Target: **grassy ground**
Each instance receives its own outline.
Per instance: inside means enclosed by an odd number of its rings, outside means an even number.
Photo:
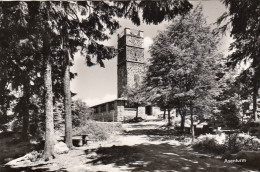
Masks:
[[[35,144],[30,143],[30,141],[26,141],[22,139],[21,135],[18,133],[9,132],[7,133],[0,133],[0,172],[15,172],[16,170],[14,169],[10,169],[3,167],[4,164],[11,160],[22,156],[34,150],[36,150],[40,149],[40,146]],[[18,171],[21,171],[21,169],[17,170]]]
[[[36,144],[32,144],[28,141],[22,140],[21,136],[19,134],[10,132],[8,133],[0,133],[0,151],[1,149],[0,158],[0,165],[6,162],[23,155],[33,150],[38,149],[38,146],[34,145]]]

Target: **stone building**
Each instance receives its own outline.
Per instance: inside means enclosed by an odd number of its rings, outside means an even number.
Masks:
[[[118,34],[118,50],[117,73],[117,83],[118,89],[117,93],[118,95],[116,100],[108,102],[93,106],[94,111],[92,115],[91,114],[92,119],[100,121],[123,121],[127,119],[134,118],[136,114],[136,108],[132,107],[122,95],[126,87],[134,88],[141,82],[145,74],[146,66],[144,54],[144,35],[143,31],[134,30],[127,28],[125,28],[122,34]],[[145,107],[138,107],[138,116],[145,118],[146,115],[156,115],[160,113],[160,109],[155,107],[147,106]]]

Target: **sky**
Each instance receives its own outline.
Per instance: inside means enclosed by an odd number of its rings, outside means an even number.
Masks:
[[[71,69],[72,72],[75,72],[79,75],[71,81],[71,92],[78,94],[72,98],[75,99],[80,99],[87,103],[88,106],[90,106],[117,99],[117,57],[110,60],[104,60],[105,68],[103,68],[98,65],[90,67],[86,66],[85,58],[78,53],[76,53],[75,58],[74,64]],[[137,30],[141,30],[144,31],[144,40],[145,58],[149,58],[150,56],[148,51],[150,46],[153,42],[153,38],[157,35],[159,30],[165,30],[165,29],[169,23],[165,21],[158,25],[148,25],[142,22],[140,26],[133,25],[130,20],[124,19],[119,19],[121,27],[117,31],[115,34],[113,34],[109,40],[103,42],[105,45],[117,47],[117,34],[122,33],[123,29],[126,27]],[[206,18],[208,24],[214,24],[219,16],[221,16],[226,10],[225,6],[218,0],[213,0],[209,1],[189,1],[195,6],[201,2],[203,9],[203,13]],[[222,39],[221,51],[225,54],[227,54],[229,45],[232,41],[232,40],[227,33]]]

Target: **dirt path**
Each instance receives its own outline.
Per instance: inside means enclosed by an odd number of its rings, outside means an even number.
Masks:
[[[122,124],[125,130],[124,134],[117,136],[106,142],[94,143],[86,147],[82,147],[69,152],[69,154],[60,155],[55,159],[48,162],[38,162],[38,164],[31,164],[28,162],[27,166],[32,166],[29,168],[38,171],[44,171],[48,170],[55,171],[68,171],[72,172],[91,171],[108,171],[110,172],[125,171],[202,171],[222,172],[229,171],[249,171],[238,166],[240,165],[224,163],[223,160],[217,159],[213,157],[195,152],[188,146],[183,145],[179,142],[172,139],[165,139],[167,134],[172,131],[158,129],[164,123],[160,122],[144,122],[136,124]]]
[[[188,146],[182,145],[177,141],[170,139],[165,139],[165,135],[172,131],[157,129],[162,125],[162,123],[154,122],[146,122],[148,123],[130,124],[124,124],[126,132],[125,133],[126,135],[121,137],[121,144],[115,146],[102,148],[96,151],[97,155],[93,160],[89,162],[96,166],[104,166],[117,168],[121,170],[130,171],[202,171],[222,172],[229,171],[249,171],[235,164],[228,164],[217,158],[195,152]]]

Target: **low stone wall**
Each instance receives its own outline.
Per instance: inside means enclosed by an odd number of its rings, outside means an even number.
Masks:
[[[123,117],[123,121],[134,118],[136,115],[136,109],[134,108],[124,108]]]

